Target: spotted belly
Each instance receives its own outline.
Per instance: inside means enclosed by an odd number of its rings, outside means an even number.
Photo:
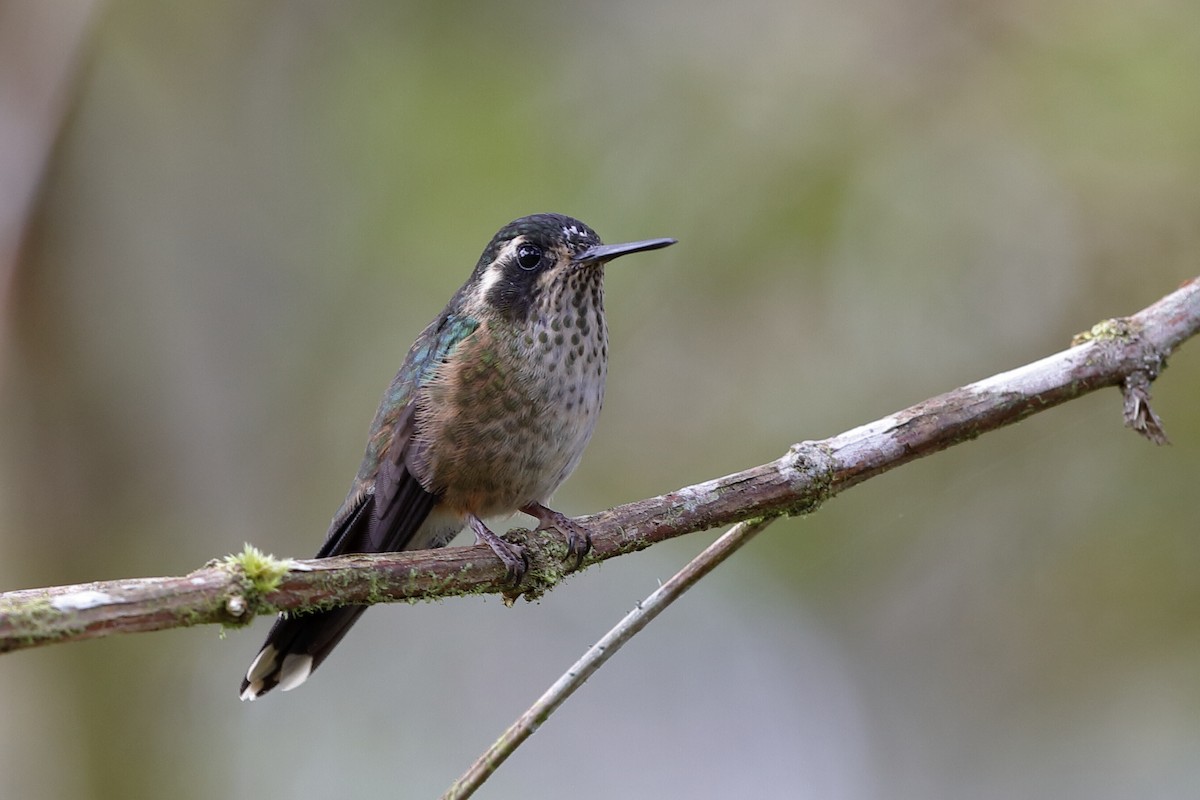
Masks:
[[[419,401],[419,444],[412,468],[425,486],[441,494],[441,505],[448,510],[485,517],[511,513],[531,502],[545,503],[575,469],[593,432],[603,400],[607,353],[603,327],[587,326],[559,319],[556,323],[533,327],[526,332],[505,336],[482,329],[427,387]]]

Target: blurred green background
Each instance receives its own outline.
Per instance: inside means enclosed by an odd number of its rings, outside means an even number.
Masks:
[[[562,511],[587,513],[771,460],[797,440],[823,438],[959,385],[1055,352],[1097,320],[1136,311],[1200,271],[1200,10],[1189,0],[989,3],[910,0],[582,3],[10,2],[0,5],[1,84],[12,101],[47,52],[70,64],[19,256],[6,264],[0,372],[0,589],[185,572],[250,541],[282,557],[314,553],[357,465],[377,400],[413,338],[464,280],[493,231],[520,214],[552,210],[581,217],[610,241],[674,235],[676,248],[614,265],[607,277],[612,358],[606,411],[582,466],[556,497]],[[1104,391],[872,481],[809,517],[778,523],[636,639],[497,773],[481,797],[1168,798],[1194,796],[1200,783],[1200,341],[1183,346],[1154,390],[1173,447],[1156,448],[1121,427],[1119,393]],[[507,609],[495,598],[374,609],[303,689],[241,705],[235,689],[269,622],[222,637],[213,626],[48,648],[0,657],[0,796],[5,798],[434,797],[595,639],[717,533],[695,535],[588,571],[539,602]],[[19,143],[11,103],[0,121],[0,152]]]

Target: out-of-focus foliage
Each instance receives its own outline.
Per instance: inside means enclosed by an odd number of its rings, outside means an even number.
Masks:
[[[556,503],[579,514],[767,461],[798,439],[824,437],[942,391],[1055,351],[1098,320],[1135,311],[1200,271],[1200,19],[1195,3],[853,1],[633,3],[154,2],[113,1],[100,8],[13,287],[0,370],[0,587],[183,572],[250,542],[281,555],[311,555],[354,472],[374,405],[410,342],[465,277],[492,232],[514,216],[552,209],[581,217],[611,240],[674,235],[680,245],[609,269],[612,368],[606,413],[585,461]],[[1200,785],[1200,405],[1200,341],[1179,351],[1154,393],[1174,446],[1157,449],[1121,428],[1119,394],[1107,390],[865,484],[809,518],[780,523],[692,593],[598,675],[488,784],[487,797],[1184,797]],[[266,626],[226,636],[199,628],[0,657],[0,797],[433,797],[605,628],[712,537],[696,536],[591,570],[535,605],[476,600],[376,609],[302,690],[241,706],[234,689]]]

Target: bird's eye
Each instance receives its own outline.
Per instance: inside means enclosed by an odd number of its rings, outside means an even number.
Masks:
[[[517,261],[519,266],[525,270],[533,270],[540,264],[542,257],[542,250],[535,245],[529,244],[521,244],[517,250]]]

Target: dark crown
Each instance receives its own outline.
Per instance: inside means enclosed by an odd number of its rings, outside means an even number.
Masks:
[[[482,270],[493,262],[506,244],[519,236],[524,236],[545,249],[558,242],[565,243],[573,254],[578,254],[591,247],[602,243],[599,237],[587,224],[568,216],[551,213],[541,213],[520,218],[508,224],[498,231],[484,251],[476,268]]]

